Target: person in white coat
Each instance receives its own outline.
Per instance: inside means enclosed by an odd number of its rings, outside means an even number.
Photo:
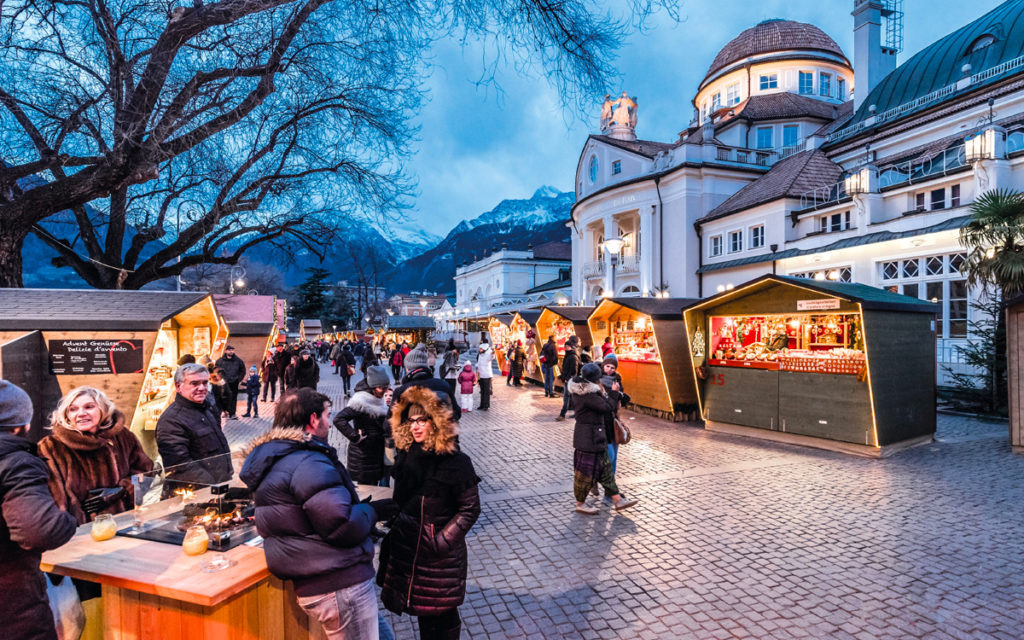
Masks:
[[[492,377],[493,375],[492,366],[494,354],[489,343],[485,341],[480,343],[478,350],[478,355],[476,361],[476,371],[478,379],[480,391],[480,402],[479,409],[485,411],[489,409],[492,390]]]

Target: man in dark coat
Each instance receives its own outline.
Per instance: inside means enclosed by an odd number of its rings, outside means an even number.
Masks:
[[[39,568],[42,552],[61,546],[73,536],[77,525],[74,517],[58,508],[48,488],[48,472],[45,463],[35,455],[35,446],[25,439],[33,413],[32,401],[24,391],[7,381],[0,380],[0,615],[4,619],[3,637],[15,640],[57,640],[56,631],[46,592],[46,579]]]
[[[579,373],[580,361],[575,350],[579,344],[577,336],[573,335],[567,341],[565,347],[565,352],[560,371],[560,378],[563,382],[563,402],[560,414],[556,417],[556,421],[564,421],[570,402],[570,394],[568,388],[568,382]]]
[[[549,336],[548,339],[541,349],[541,365],[544,381],[545,397],[555,397],[554,388],[554,368],[557,364],[558,360],[557,346],[553,336]]]
[[[389,383],[387,368],[380,366],[374,366],[367,369],[366,377],[356,385],[355,392],[344,408],[335,416],[334,425],[350,442],[348,447],[347,468],[355,481],[361,484],[377,485],[384,476],[384,461],[385,441],[390,435],[386,420],[388,413],[388,406],[384,399]]]
[[[262,537],[268,569],[278,578],[293,581],[299,605],[326,628],[328,638],[361,639],[378,637],[379,625],[387,625],[380,617],[373,582],[374,544],[370,535],[377,518],[373,505],[360,503],[354,484],[327,440],[330,424],[330,399],[312,389],[301,388],[285,395],[277,404],[273,429],[257,439],[249,446],[240,477],[254,492],[256,528]]]
[[[424,387],[445,395],[450,399],[453,413],[453,418],[459,421],[462,412],[452,388],[445,381],[435,377],[433,371],[428,365],[428,356],[425,345],[421,343],[409,352],[404,360],[407,373],[401,380],[401,385],[395,390],[393,403],[397,403],[404,391],[412,387]]]
[[[273,358],[277,366],[277,370],[280,383],[280,395],[283,396],[286,391],[285,372],[287,368],[291,363],[292,354],[285,348],[285,344],[277,343]]]
[[[309,388],[315,390],[319,382],[320,372],[319,366],[308,349],[301,350],[299,359],[295,368],[296,386],[299,388]]]
[[[188,364],[180,366],[173,377],[177,394],[174,400],[158,419],[156,430],[157,447],[164,466],[168,471],[168,488],[188,483],[212,484],[229,480],[233,473],[228,442],[221,428],[220,414],[208,397],[209,374],[204,366],[196,364]],[[187,465],[180,469],[169,469],[177,465]]]
[[[236,419],[237,401],[240,383],[246,378],[246,365],[236,354],[233,346],[227,345],[223,356],[216,361],[215,367],[222,369],[225,383],[225,409],[228,413],[228,418]]]

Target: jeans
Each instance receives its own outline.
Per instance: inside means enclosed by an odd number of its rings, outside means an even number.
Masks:
[[[554,395],[554,374],[553,365],[542,364],[542,370],[544,382],[545,395]]]
[[[615,474],[617,466],[617,454],[619,445],[614,443],[607,444],[609,460],[610,460],[612,473]]]
[[[568,382],[566,381],[563,386],[563,403],[562,408],[560,412],[560,416],[564,417],[569,409],[570,399],[570,393],[568,387]]]
[[[310,617],[316,619],[321,625],[328,640],[393,640],[394,636],[390,626],[380,613],[378,608],[374,580],[370,579],[366,581],[338,591],[319,595],[298,597],[298,603]]]
[[[257,403],[258,399],[258,395],[253,394],[249,394],[247,397],[247,402],[246,415],[254,415],[258,418],[258,407]]]

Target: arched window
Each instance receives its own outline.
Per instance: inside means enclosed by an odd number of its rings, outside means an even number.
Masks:
[[[621,295],[629,296],[634,295],[639,295],[640,291],[638,287],[634,285],[628,285],[621,290]]]
[[[590,160],[589,169],[589,176],[592,183],[596,182],[598,171],[599,165],[597,160],[596,155],[592,155]]]
[[[984,34],[975,39],[969,47],[967,53],[972,54],[988,47],[995,43],[996,39],[994,35],[990,34]]]

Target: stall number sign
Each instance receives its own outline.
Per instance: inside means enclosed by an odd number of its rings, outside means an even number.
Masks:
[[[53,340],[49,342],[49,350],[52,373],[56,375],[91,375],[137,373],[143,372],[143,340]]]
[[[840,300],[833,298],[829,299],[801,300],[797,300],[797,311],[806,311],[836,309],[840,309]]]

